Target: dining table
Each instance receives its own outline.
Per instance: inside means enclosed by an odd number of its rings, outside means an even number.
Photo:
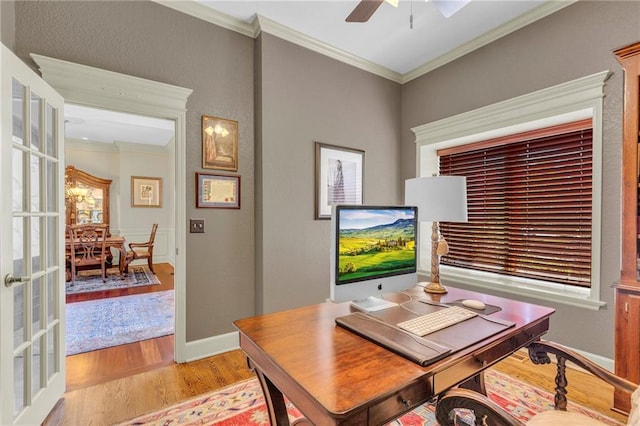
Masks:
[[[115,235],[110,235],[106,238],[107,262],[107,269],[113,266],[113,253],[111,252],[111,248],[115,248],[119,253],[119,261],[118,265],[120,276],[123,280],[125,276],[126,260],[127,255],[126,244],[126,240],[123,236]],[[70,257],[71,246],[71,242],[69,238],[65,238],[65,249],[67,257]],[[67,282],[71,281],[71,267],[70,262],[66,261],[66,280]],[[94,268],[101,268],[97,264]],[[92,268],[84,267],[90,269]]]

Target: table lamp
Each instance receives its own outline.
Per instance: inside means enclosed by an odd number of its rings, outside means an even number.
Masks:
[[[440,283],[439,270],[439,257],[448,253],[448,246],[445,239],[439,235],[439,229],[438,222],[467,222],[467,204],[466,177],[460,176],[432,176],[409,179],[405,181],[405,205],[418,207],[418,222],[432,221],[431,280],[423,289],[428,293],[446,293],[447,289]]]

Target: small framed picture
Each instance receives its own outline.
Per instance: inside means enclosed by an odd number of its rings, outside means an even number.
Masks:
[[[331,219],[332,205],[341,204],[359,205],[363,203],[364,159],[364,151],[360,150],[347,148],[315,142],[315,219]]]
[[[154,207],[158,208],[161,207],[162,195],[162,178],[157,177],[153,177],[131,176],[131,207]]]
[[[237,121],[229,120],[210,116],[202,115],[202,142],[203,168],[208,169],[214,169],[230,171],[237,171],[238,167],[238,125]]]
[[[219,208],[240,209],[240,176],[234,175],[221,175],[202,173],[196,173],[196,208]]]

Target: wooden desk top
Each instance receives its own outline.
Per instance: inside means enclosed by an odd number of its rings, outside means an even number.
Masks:
[[[428,295],[418,288],[407,291],[411,296],[444,302],[470,298],[501,307],[493,316],[513,322],[516,326],[453,354],[427,367],[422,367],[410,361],[335,325],[334,318],[353,312],[349,303],[326,303],[234,321],[240,333],[240,345],[256,367],[260,370],[313,421],[320,419],[335,419],[380,405],[382,418],[388,415],[385,404],[390,405],[400,390],[429,393],[416,395],[412,406],[473,376],[478,372],[538,338],[548,330],[550,317],[554,309],[467,291],[449,287],[446,295]],[[406,302],[407,295],[398,293],[396,302]],[[368,423],[377,423],[368,413]]]

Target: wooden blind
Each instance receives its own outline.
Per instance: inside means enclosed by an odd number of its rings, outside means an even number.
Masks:
[[[592,165],[592,131],[590,119],[567,126],[558,126],[536,134],[522,134],[516,138],[487,141],[463,149],[457,148],[448,152],[438,152],[441,175],[467,176],[468,208],[469,221],[465,223],[440,223],[441,231],[449,243],[450,253],[441,259],[441,264],[590,288],[591,262]]]

